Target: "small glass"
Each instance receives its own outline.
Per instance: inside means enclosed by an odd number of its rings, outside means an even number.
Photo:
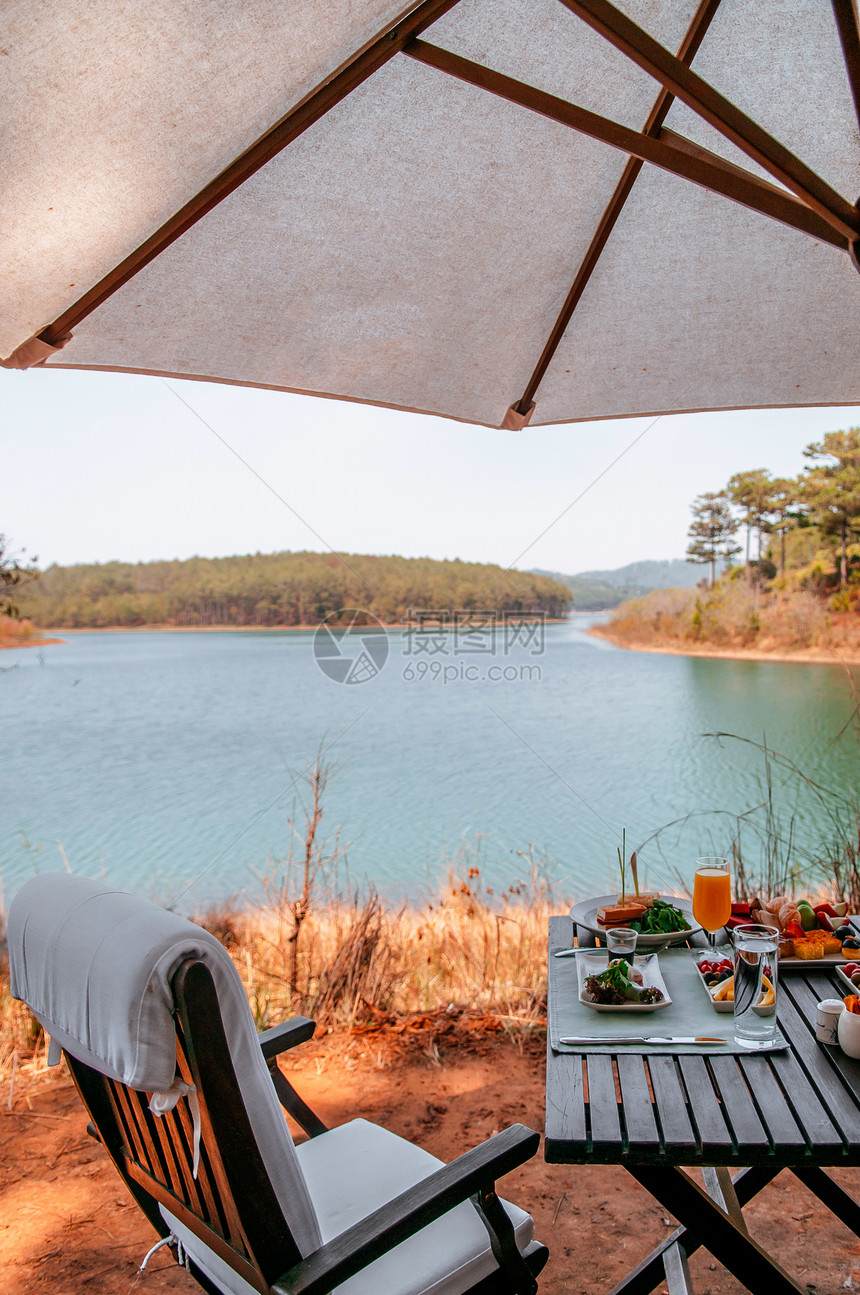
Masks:
[[[725,925],[731,915],[731,882],[728,860],[722,857],[701,857],[696,860],[693,897],[693,917],[707,933],[711,951],[716,949],[716,935]]]
[[[776,1013],[779,931],[775,927],[751,923],[737,926],[734,930],[734,1038],[738,1044],[751,1049],[769,1047],[775,1038],[777,1017]],[[768,986],[762,983],[765,976],[773,988],[772,1003],[759,1001],[771,997]]]
[[[606,942],[610,960],[618,958],[624,958],[632,965],[635,956],[638,933],[629,928],[622,927],[606,930]]]

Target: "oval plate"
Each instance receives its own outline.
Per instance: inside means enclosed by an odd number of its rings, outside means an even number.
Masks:
[[[662,934],[638,934],[637,949],[658,949],[682,942],[701,930],[701,926],[695,922],[692,913],[692,901],[685,898],[671,895],[659,896],[669,902],[683,912],[690,925],[689,930]],[[573,906],[570,911],[570,916],[575,923],[597,935],[605,936],[605,929],[597,921],[596,914],[598,908],[616,904],[617,893],[581,901]]]
[[[659,967],[658,957],[655,953],[640,959],[637,955],[633,964],[641,971],[643,978],[643,986],[660,988],[664,996],[661,1002],[650,1004],[625,1003],[621,1004],[602,1004],[591,1001],[583,996],[583,987],[586,979],[590,976],[606,970],[608,963],[605,953],[596,949],[591,958],[587,953],[576,958],[580,994],[579,1001],[593,1010],[608,1013],[650,1013],[670,1005],[672,1001],[669,995]]]

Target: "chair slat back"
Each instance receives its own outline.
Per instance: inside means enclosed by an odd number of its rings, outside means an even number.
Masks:
[[[181,965],[173,981],[176,1010],[177,1070],[186,1083],[195,1085],[201,1129],[198,1174],[193,1177],[193,1115],[189,1097],[181,1097],[172,1111],[158,1117],[149,1110],[149,1094],[138,1092],[66,1054],[75,1083],[106,1149],[137,1202],[163,1237],[169,1230],[158,1208],[161,1204],[252,1286],[266,1293],[274,1280],[301,1258],[269,1178],[243,1104],[222,1023],[215,987],[207,966],[191,958]]]

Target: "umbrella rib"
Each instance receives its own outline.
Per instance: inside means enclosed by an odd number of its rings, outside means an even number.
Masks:
[[[563,5],[584,21],[650,75],[659,81],[699,115],[826,220],[848,241],[856,239],[860,233],[860,211],[778,141],[607,0],[559,0]]]
[[[831,223],[792,194],[665,130],[655,137],[630,128],[422,40],[413,40],[402,52],[457,78],[659,167],[843,250],[849,245],[845,235],[834,230]]]
[[[136,249],[38,334],[39,339],[53,346],[68,336],[71,330],[210,211],[397,54],[403,46],[457,4],[460,0],[425,0],[378,33],[334,73],[316,87]]]
[[[601,218],[591,243],[575,277],[568,295],[522,396],[512,410],[523,416],[527,415],[539,386],[548,368],[600,258],[644,164],[639,157],[629,157],[617,186]],[[684,63],[692,63],[719,5],[721,0],[702,0],[677,55]],[[663,88],[657,98],[642,132],[653,136],[658,133],[675,98],[671,91]]]
[[[860,18],[855,0],[831,0],[837,25],[857,117],[860,125]]]

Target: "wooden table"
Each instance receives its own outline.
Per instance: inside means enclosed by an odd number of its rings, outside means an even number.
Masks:
[[[667,1282],[671,1294],[691,1290],[685,1257],[702,1245],[755,1295],[807,1294],[747,1233],[741,1208],[783,1169],[789,1169],[859,1236],[860,1208],[824,1171],[825,1166],[860,1166],[860,1065],[836,1048],[820,1046],[814,1035],[815,1004],[823,997],[843,997],[844,984],[832,973],[817,970],[786,972],[779,981],[778,1018],[791,1048],[764,1055],[642,1055],[620,1049],[599,1054],[555,1053],[548,1048],[545,1158],[551,1164],[622,1164],[682,1225],[620,1284],[611,1295],[642,1295]],[[550,952],[573,945],[573,925],[568,916],[550,920]],[[683,1170],[694,1165],[704,1170],[705,1188]],[[583,931],[582,944],[594,941]]]

